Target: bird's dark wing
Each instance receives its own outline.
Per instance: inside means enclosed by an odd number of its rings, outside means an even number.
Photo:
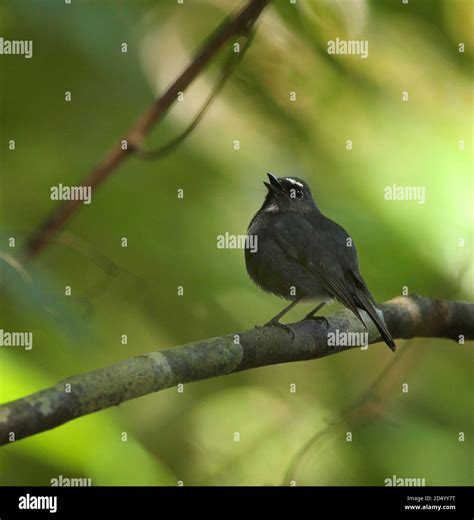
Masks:
[[[357,268],[357,258],[355,249],[346,246],[347,233],[335,223],[320,215],[310,221],[304,217],[293,214],[285,214],[276,219],[274,229],[274,237],[286,255],[297,261],[301,266],[305,268],[310,276],[315,276],[319,282],[326,290],[349,308],[363,324],[362,319],[357,309],[357,303],[354,299],[345,271],[354,266]]]
[[[321,214],[313,214],[304,218],[294,214],[286,214],[279,217],[275,224],[274,237],[286,254],[297,261],[301,265],[313,276],[315,276],[325,289],[353,312],[356,317],[365,325],[358,309],[362,309],[367,312],[388,345],[393,349],[394,345],[392,337],[374,307],[374,300],[359,271],[357,253],[351,238],[343,228]]]

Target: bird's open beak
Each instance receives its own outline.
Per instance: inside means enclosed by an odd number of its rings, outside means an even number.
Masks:
[[[267,175],[269,179],[270,183],[264,182],[265,186],[269,189],[268,190],[275,192],[273,193],[280,193],[282,192],[282,188],[278,180],[275,176],[268,172]]]

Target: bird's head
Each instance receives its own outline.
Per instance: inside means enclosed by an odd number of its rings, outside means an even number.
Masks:
[[[263,207],[272,209],[276,211],[287,211],[303,213],[309,211],[318,210],[312,196],[311,191],[307,183],[298,177],[276,177],[270,173],[267,173],[269,181],[264,183],[268,190]]]

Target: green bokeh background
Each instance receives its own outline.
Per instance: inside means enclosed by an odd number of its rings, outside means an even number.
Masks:
[[[0,296],[0,329],[34,332],[34,349],[0,348],[0,403],[16,399],[74,374],[98,368],[133,355],[248,328],[263,322],[280,310],[283,302],[258,290],[246,276],[242,250],[217,250],[215,236],[227,232],[241,235],[263,199],[265,171],[307,179],[321,210],[349,230],[357,245],[363,274],[379,302],[409,291],[428,296],[472,301],[474,280],[472,238],[472,100],[473,4],[470,0],[346,1],[276,0],[262,15],[254,42],[244,60],[197,129],[172,155],[153,163],[130,158],[94,195],[92,205],[81,207],[57,238],[27,269],[27,279],[12,265],[26,237],[58,204],[49,198],[51,185],[78,183],[187,63],[197,47],[223,18],[244,2],[226,0],[85,1],[3,0],[0,6],[0,37],[33,40],[34,57],[0,56],[0,263],[7,286]],[[270,367],[186,385],[182,394],[172,389],[134,400],[0,449],[0,485],[47,485],[57,476],[91,478],[94,485],[276,485],[382,485],[388,476],[425,478],[427,485],[473,485],[472,347],[438,339],[402,340],[395,362],[389,349],[379,345],[315,361]],[[191,120],[217,79],[222,56],[202,75],[146,141],[150,148],[171,139]],[[327,55],[327,41],[336,38],[369,40],[369,57]],[[394,184],[426,187],[426,203],[384,200],[384,188]],[[337,422],[391,363],[380,384],[345,422]],[[292,310],[291,319],[302,318],[305,308]],[[120,237],[128,237],[128,248],[121,248]],[[64,286],[72,286],[72,296],[64,296]],[[14,152],[7,148],[11,138],[17,143]],[[72,102],[65,102],[65,91],[72,92]]]

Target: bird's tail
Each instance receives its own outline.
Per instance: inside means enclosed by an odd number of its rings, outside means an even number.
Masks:
[[[396,345],[392,336],[388,330],[385,324],[378,314],[371,301],[364,294],[359,291],[357,296],[361,304],[362,309],[366,311],[380,333],[384,341],[394,353],[396,349]]]

